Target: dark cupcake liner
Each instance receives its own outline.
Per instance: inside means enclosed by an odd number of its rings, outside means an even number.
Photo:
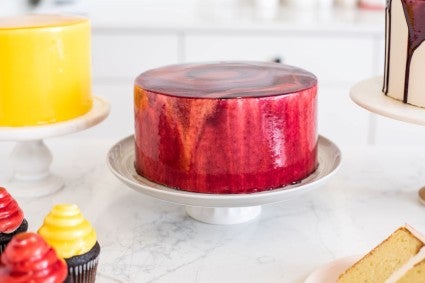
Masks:
[[[4,233],[0,233],[0,256],[6,248],[7,245],[15,235],[24,232],[26,232],[28,228],[28,223],[26,219],[23,219],[23,220],[20,226],[13,232],[8,234]]]
[[[96,278],[97,269],[98,263],[98,258],[94,260],[79,266],[73,267],[69,267],[68,270],[68,276],[65,282],[68,283],[94,283]]]
[[[85,254],[79,256],[75,256],[71,258],[65,260],[68,266],[68,276],[65,283],[94,283],[96,278],[97,268],[99,259],[100,249],[98,242],[96,244],[90,251]]]

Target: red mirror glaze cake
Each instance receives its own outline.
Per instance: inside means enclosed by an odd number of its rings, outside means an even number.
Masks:
[[[166,186],[191,192],[225,194],[248,193],[270,190],[301,181],[316,170],[317,164],[317,79],[313,74],[295,67],[274,63],[246,62],[227,62],[223,63],[193,64],[174,65],[150,70],[141,74],[135,81],[135,167],[138,174],[152,181]]]

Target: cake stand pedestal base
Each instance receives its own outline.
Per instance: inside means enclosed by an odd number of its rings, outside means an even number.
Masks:
[[[36,197],[40,197],[53,194],[63,188],[64,184],[63,179],[58,176],[54,175],[50,175],[40,180],[30,180],[26,181],[20,180],[14,177],[9,181],[5,181],[7,182],[3,185],[7,188],[13,188],[9,191],[15,196],[18,197],[24,197],[29,198]]]
[[[17,141],[16,145],[13,150],[10,157],[11,176],[1,183],[15,196],[22,197],[37,197],[49,195],[61,189],[64,185],[62,178],[51,174],[50,167],[53,157],[50,151],[43,140],[47,138],[73,133],[87,129],[96,125],[105,119],[109,113],[109,103],[101,98],[97,97],[93,97],[93,105],[90,111],[83,115],[66,121],[51,124],[36,126],[14,127],[0,127],[0,141]]]
[[[48,195],[60,190],[63,186],[63,181],[59,176],[51,175],[49,169],[53,158],[51,152],[45,144],[43,140],[35,140],[31,141],[19,141],[15,146],[10,157],[10,163],[13,169],[12,177],[4,184],[15,196],[22,197],[36,197]]]
[[[186,206],[186,211],[189,216],[199,221],[210,224],[227,225],[239,224],[253,220],[261,214],[262,206],[242,207],[206,207],[190,206]]]

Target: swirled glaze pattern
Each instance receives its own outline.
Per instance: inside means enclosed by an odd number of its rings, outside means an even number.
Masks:
[[[148,91],[161,94],[182,97],[205,98],[227,98],[250,97],[261,97],[288,94],[308,89],[316,85],[317,81],[316,77],[312,74],[299,68],[282,64],[261,62],[224,62],[222,63],[173,65],[155,69],[143,73],[137,78],[135,83],[136,87]]]

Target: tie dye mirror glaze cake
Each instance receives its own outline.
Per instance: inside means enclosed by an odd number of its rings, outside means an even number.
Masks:
[[[317,124],[317,80],[314,75],[304,70],[284,64],[252,62],[223,62],[217,63],[172,65],[147,71],[136,78],[134,91],[135,115],[135,167],[138,174],[156,183],[182,190],[201,193],[224,194],[251,193],[274,189],[298,182],[311,174],[318,167],[317,154],[318,145]]]

